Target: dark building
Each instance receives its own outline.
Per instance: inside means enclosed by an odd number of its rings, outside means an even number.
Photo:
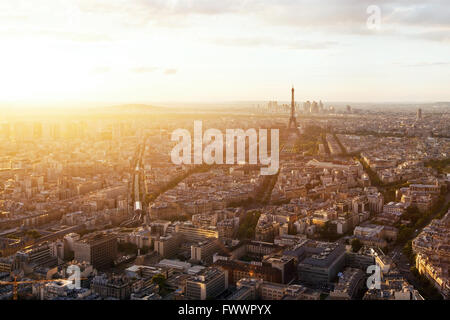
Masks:
[[[96,233],[82,239],[74,243],[74,257],[76,261],[83,262],[87,262],[93,265],[94,268],[99,269],[110,267],[116,258],[117,254],[117,237],[113,235],[110,235],[102,233]]]
[[[15,256],[13,268],[14,270],[34,268],[39,267],[52,267],[57,265],[57,259],[51,255],[51,251],[50,247],[48,243],[43,243],[41,244],[32,246],[32,247],[22,251],[18,251]]]
[[[274,268],[280,270],[282,276],[281,283],[285,284],[289,283],[297,277],[297,270],[295,260],[296,259],[290,256],[274,255],[264,260],[264,263],[270,264]]]
[[[194,276],[186,281],[186,290],[185,295],[187,299],[196,300],[204,300],[208,299],[215,298],[225,291],[228,287],[227,277],[227,273],[220,269],[216,268],[207,268],[199,274]]]
[[[285,251],[284,255],[290,256],[294,257],[297,262],[298,270],[298,279],[302,282],[314,285],[325,285],[330,283],[335,279],[337,275],[345,266],[345,246],[335,243],[322,242],[310,240],[305,240],[304,242],[298,245],[291,250]]]
[[[131,292],[131,284],[130,280],[126,277],[119,276],[115,276],[109,277],[105,275],[101,275],[94,278],[92,282],[92,291],[100,296],[104,298],[114,298],[122,300],[129,299]]]

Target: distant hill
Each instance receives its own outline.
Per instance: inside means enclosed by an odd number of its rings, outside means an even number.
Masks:
[[[169,108],[162,107],[158,107],[150,105],[140,104],[126,104],[124,105],[120,105],[103,108],[103,111],[115,112],[124,113],[144,113],[149,112],[147,113],[160,112],[167,112]]]

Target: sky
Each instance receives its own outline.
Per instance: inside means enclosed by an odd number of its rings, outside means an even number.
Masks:
[[[92,103],[112,103],[205,102],[268,100],[288,101],[290,97],[290,86],[295,85],[297,100],[382,102],[423,101],[450,101],[450,0],[153,0],[0,0],[0,87],[0,105],[52,105],[63,106]]]

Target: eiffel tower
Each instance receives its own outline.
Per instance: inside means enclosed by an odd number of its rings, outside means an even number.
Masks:
[[[297,129],[298,126],[297,123],[295,115],[295,104],[294,91],[294,87],[292,87],[292,92],[291,109],[291,114],[289,119],[288,128],[289,129]]]

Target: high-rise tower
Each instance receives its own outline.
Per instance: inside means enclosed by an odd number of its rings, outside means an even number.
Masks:
[[[295,129],[298,127],[295,115],[295,102],[294,91],[294,87],[292,87],[292,93],[291,108],[291,112],[289,120],[288,128],[291,129]]]
[[[417,111],[417,121],[422,120],[422,109],[419,108]]]

